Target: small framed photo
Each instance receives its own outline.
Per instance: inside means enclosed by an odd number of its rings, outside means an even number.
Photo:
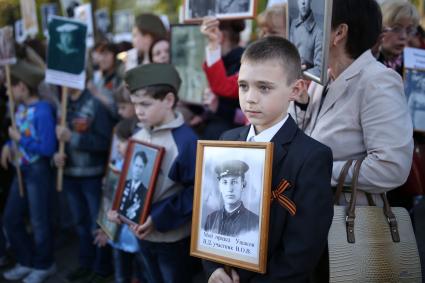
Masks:
[[[97,220],[97,222],[101,228],[108,236],[112,240],[114,240],[118,229],[119,225],[113,222],[109,221],[107,215],[108,211],[112,209],[113,202],[116,191],[118,186],[118,182],[120,177],[120,171],[118,171],[110,165],[105,176],[102,191],[102,196],[100,208]]]
[[[327,83],[328,77],[327,77],[329,45],[331,28],[332,8],[332,0],[317,0],[319,1],[305,0],[301,1],[297,0],[288,0],[287,11],[287,29],[288,39],[297,47],[300,54],[303,72],[304,76],[323,85]]]
[[[13,29],[11,26],[7,26],[0,29],[0,66],[16,64],[15,48],[14,39]]]
[[[191,255],[230,266],[237,267],[256,272],[265,273],[267,264],[267,252],[271,187],[271,176],[273,143],[234,142],[226,141],[198,141],[194,199],[192,223]]]
[[[135,224],[141,224],[145,222],[149,212],[157,178],[159,172],[162,159],[165,151],[163,147],[158,146],[131,139],[128,146],[122,172],[120,177],[119,184],[115,197],[113,206],[113,210],[117,210],[122,221],[130,225]]]
[[[202,68],[203,63],[205,59],[205,48],[206,44],[205,37],[200,31],[200,26],[193,24],[185,25],[177,24],[171,26],[171,62],[176,68],[182,80],[182,82],[179,93],[179,96],[182,101],[197,104],[202,104],[204,91],[208,84],[205,74]]]
[[[214,16],[220,19],[250,19],[254,18],[256,14],[257,0],[222,0],[218,1],[210,0],[184,0],[184,16],[185,22],[198,22],[202,21],[202,18],[206,16]]]
[[[413,123],[413,127],[415,131],[424,132],[425,134],[425,70],[415,69],[405,69],[404,73],[405,83],[405,91],[408,107]]]

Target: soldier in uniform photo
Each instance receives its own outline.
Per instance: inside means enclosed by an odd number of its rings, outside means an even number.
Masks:
[[[302,70],[307,71],[314,75],[319,77],[321,75],[322,53],[322,40],[323,34],[321,29],[315,20],[311,6],[311,0],[297,0],[299,14],[296,19],[291,20],[290,29],[290,40],[297,48],[301,56]]]
[[[218,186],[224,204],[222,208],[208,215],[204,227],[205,231],[212,232],[227,236],[239,236],[240,234],[258,230],[259,228],[259,219],[258,215],[252,212],[245,207],[241,199],[247,184],[246,185],[245,173],[248,171],[249,167],[245,162],[238,160],[229,160],[220,164],[215,167],[215,173],[217,174]]]
[[[148,161],[145,152],[141,151],[137,151],[134,155],[131,166],[131,179],[127,179],[125,185],[119,209],[119,213],[127,218],[132,221],[138,223],[138,219],[140,218],[140,214],[147,194],[147,189],[143,183],[142,180],[144,170]]]

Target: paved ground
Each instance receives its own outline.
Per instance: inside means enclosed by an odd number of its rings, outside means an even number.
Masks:
[[[46,283],[65,283],[69,282],[65,279],[66,274],[68,274],[70,270],[75,269],[78,265],[77,255],[78,251],[77,238],[73,235],[68,234],[57,237],[56,250],[55,258],[56,260],[58,272],[47,280]],[[194,283],[201,283],[206,282],[201,273],[195,277]],[[8,281],[4,279],[0,275],[0,282],[16,283],[21,281]],[[4,268],[0,269],[0,273],[6,269]],[[114,279],[110,281],[113,283]]]

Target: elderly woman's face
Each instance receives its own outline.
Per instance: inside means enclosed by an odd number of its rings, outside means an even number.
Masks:
[[[404,18],[396,22],[390,26],[385,26],[386,31],[382,39],[381,47],[384,52],[391,55],[396,56],[400,55],[403,51],[407,45],[410,37],[414,36],[416,31],[416,27],[412,19],[408,18]]]

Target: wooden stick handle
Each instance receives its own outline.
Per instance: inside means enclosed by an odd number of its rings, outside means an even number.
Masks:
[[[7,93],[9,100],[9,109],[12,127],[15,131],[17,129],[16,124],[15,115],[14,110],[15,112],[15,103],[14,98],[12,94],[12,89],[10,73],[10,66],[6,64],[5,69],[6,73]],[[16,170],[16,175],[18,182],[19,191],[19,195],[24,198],[24,189],[21,168],[20,170],[19,158],[19,154],[18,147],[15,141],[12,141],[12,145],[13,151],[15,154],[14,159],[14,163]]]
[[[64,127],[65,125],[66,127],[67,104],[68,100],[68,88],[66,87],[62,87],[61,111],[61,115],[60,126]],[[63,172],[64,170],[62,166],[58,167],[57,174],[57,191],[60,192],[62,191],[63,179]],[[60,155],[64,155],[65,151],[65,142],[61,141],[59,143],[59,153]]]

